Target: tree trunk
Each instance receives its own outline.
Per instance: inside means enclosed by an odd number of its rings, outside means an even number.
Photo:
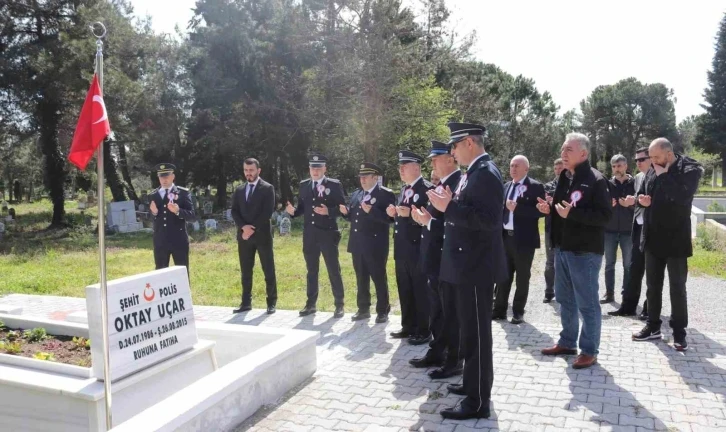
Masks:
[[[110,140],[106,140],[103,142],[104,150],[104,170],[107,184],[111,190],[113,201],[118,202],[127,200],[125,195],[123,183],[118,173],[118,169],[117,164],[112,156],[110,149]]]
[[[60,150],[58,142],[59,116],[62,111],[60,105],[54,101],[52,96],[48,95],[47,99],[39,103],[36,112],[40,130],[41,151],[44,157],[44,184],[49,193],[53,206],[53,213],[50,228],[61,228],[64,224],[64,186],[66,178],[65,160]]]
[[[292,200],[294,192],[292,190],[290,179],[289,167],[288,163],[287,156],[283,154],[280,157],[280,195],[282,204]]]
[[[722,164],[721,168],[722,186],[722,187],[726,187],[726,147],[722,150],[721,155],[721,160]]]
[[[224,157],[220,152],[217,156],[217,168],[218,174],[216,186],[217,190],[217,207],[223,211],[227,210],[227,182],[224,164]]]
[[[139,198],[133,186],[128,167],[125,145],[122,143],[118,143],[119,157],[119,167],[125,184],[124,185],[130,199],[136,201],[134,202],[139,202]]]

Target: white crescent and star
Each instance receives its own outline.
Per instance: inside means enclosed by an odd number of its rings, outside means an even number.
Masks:
[[[107,119],[107,113],[104,102],[102,96],[98,95],[94,95],[93,98],[93,102],[95,102],[99,103],[103,111],[103,114],[101,118],[93,123],[93,124],[97,124],[102,122]]]

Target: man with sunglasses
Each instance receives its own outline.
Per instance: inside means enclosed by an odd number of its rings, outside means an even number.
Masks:
[[[640,247],[642,243],[640,239],[642,231],[644,207],[637,205],[638,193],[632,195],[628,195],[621,204],[624,207],[634,207],[634,212],[632,226],[632,238],[631,260],[629,276],[625,282],[625,290],[620,308],[614,311],[607,312],[612,316],[634,316],[640,299],[642,280],[645,273],[645,257]],[[645,178],[645,173],[650,169],[651,165],[647,147],[636,149],[636,155],[635,159],[639,173],[635,176],[634,183],[636,193],[641,186]],[[639,318],[642,320],[647,320],[647,299],[643,305],[643,310]]]

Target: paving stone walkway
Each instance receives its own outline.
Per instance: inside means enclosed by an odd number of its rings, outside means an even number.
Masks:
[[[276,405],[263,408],[237,430],[242,431],[321,431],[340,430],[363,431],[479,431],[494,430],[517,431],[693,431],[726,430],[726,334],[689,329],[690,350],[685,354],[674,351],[665,341],[638,343],[630,341],[632,329],[604,324],[598,365],[586,370],[572,370],[572,358],[547,358],[539,354],[539,349],[554,344],[560,327],[551,323],[514,325],[510,323],[493,323],[495,373],[491,418],[465,421],[442,420],[438,413],[442,408],[456,404],[460,397],[447,394],[446,384],[459,381],[461,377],[432,382],[423,370],[410,367],[407,360],[423,353],[426,347],[415,347],[388,337],[388,332],[400,327],[400,319],[394,315],[386,326],[363,322],[351,323],[349,313],[342,319],[333,319],[332,314],[319,312],[316,316],[299,318],[296,311],[280,311],[269,317],[261,309],[233,316],[229,307],[196,306],[196,319],[240,324],[302,329],[320,332],[317,373],[304,385],[288,394]],[[85,299],[44,296],[10,295],[0,299],[0,303],[24,306],[23,314],[63,319],[70,313],[85,309]]]

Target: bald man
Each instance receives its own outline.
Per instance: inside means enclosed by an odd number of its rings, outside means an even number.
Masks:
[[[507,267],[507,279],[502,283],[496,285],[496,299],[493,312],[492,319],[497,320],[506,320],[507,314],[509,294],[516,274],[516,290],[512,305],[513,315],[511,322],[515,324],[521,324],[524,320],[525,307],[527,302],[532,263],[536,249],[540,247],[540,239],[538,223],[538,219],[544,216],[537,208],[538,198],[545,199],[545,190],[543,184],[533,179],[528,176],[529,162],[525,156],[517,155],[510,161],[510,174],[512,181],[506,183],[504,187],[505,197],[503,216],[503,228],[502,232],[506,255]]]

